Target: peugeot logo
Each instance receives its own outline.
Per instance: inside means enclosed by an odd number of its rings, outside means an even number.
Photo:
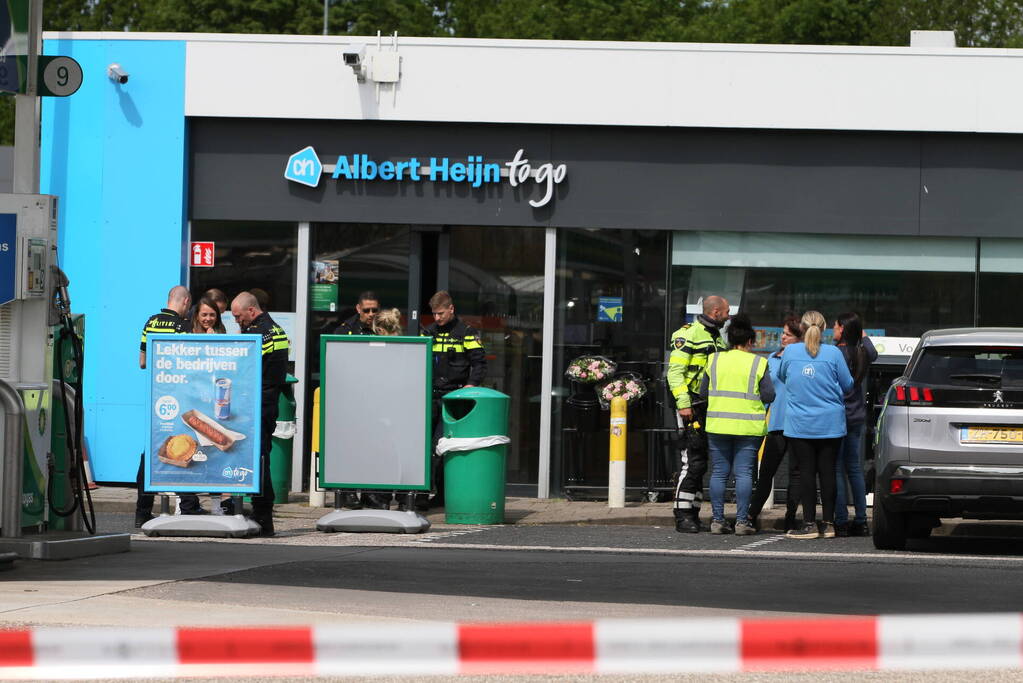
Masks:
[[[999,389],[994,392],[993,402],[999,404],[1004,403],[1003,394]]]

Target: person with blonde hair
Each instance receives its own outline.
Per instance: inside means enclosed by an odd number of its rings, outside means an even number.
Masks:
[[[834,520],[836,492],[836,460],[841,439],[847,434],[844,395],[853,388],[854,382],[843,355],[837,347],[821,345],[826,322],[821,312],[811,310],[804,313],[800,321],[803,341],[787,346],[777,375],[785,386],[785,410],[783,431],[791,453],[797,460],[801,475],[800,482],[803,522],[802,527],[788,531],[787,536],[795,539],[831,538],[835,536]],[[822,508],[822,523],[818,526],[816,516],[817,479],[819,478]]]
[[[400,310],[396,308],[392,308],[378,313],[372,323],[373,334],[385,336],[397,336],[401,334],[402,330],[401,314]]]

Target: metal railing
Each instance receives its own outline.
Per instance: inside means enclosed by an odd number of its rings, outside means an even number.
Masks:
[[[20,394],[5,380],[0,379],[0,401],[3,411],[3,449],[0,464],[3,475],[0,493],[0,535],[9,538],[17,538],[21,536],[21,518],[23,451],[23,428],[25,411]]]

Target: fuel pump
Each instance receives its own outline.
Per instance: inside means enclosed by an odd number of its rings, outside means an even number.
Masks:
[[[97,531],[86,479],[83,447],[82,365],[84,357],[82,343],[71,314],[68,281],[57,265],[57,197],[45,195],[0,194],[0,406],[3,410],[3,452],[0,461],[0,549],[36,559],[61,559],[129,550],[129,535],[121,534],[83,536],[77,532],[81,521],[91,535]],[[59,414],[64,438],[51,443],[52,415]],[[54,362],[55,343],[60,358],[69,357],[69,364],[62,361]],[[61,410],[53,411],[56,400]]]
[[[43,530],[48,517],[46,502],[48,459],[50,451],[50,424],[52,389],[52,358],[53,342],[50,332],[52,295],[50,269],[56,244],[56,222],[57,200],[53,195],[0,195],[0,378],[20,395],[23,409],[22,454],[18,468],[9,453],[0,472],[0,505],[9,510],[14,504],[8,499],[13,491],[19,489],[20,527]],[[16,535],[18,531],[6,528],[15,517],[2,516],[0,532],[5,536]],[[13,476],[21,479],[18,487],[9,478]]]

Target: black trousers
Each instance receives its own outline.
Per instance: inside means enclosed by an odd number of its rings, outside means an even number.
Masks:
[[[823,522],[833,523],[836,493],[836,460],[841,439],[813,439],[787,438],[790,453],[795,454],[800,471],[800,488],[804,523],[817,521],[816,512],[817,484],[819,480]]]
[[[773,488],[773,479],[788,449],[786,439],[781,431],[770,432],[766,437],[764,448],[759,468],[756,486],[752,495],[748,514],[750,518],[756,518],[762,511],[763,507],[771,493]],[[794,519],[800,501],[799,480],[799,469],[794,457],[790,452],[788,460],[789,476],[786,499],[786,518]]]
[[[278,413],[278,398],[280,391],[275,388],[270,399],[270,392],[264,390],[262,399],[260,459],[260,494],[252,496],[252,505],[253,517],[257,522],[261,519],[271,518],[275,496],[270,465],[270,453],[272,446],[272,435],[276,428]]]
[[[137,491],[136,510],[136,516],[144,517],[151,514],[154,506],[155,494],[145,492],[144,487],[145,453],[143,452],[140,457],[140,462],[136,480]],[[186,513],[193,512],[201,508],[200,503],[197,495],[192,493],[179,493],[181,512]]]
[[[691,438],[683,441],[680,453],[680,463],[679,478],[676,490],[674,506],[676,514],[699,513],[702,500],[703,480],[708,468],[708,456],[709,450],[707,436],[705,430],[707,404],[693,405],[693,421],[699,424],[698,428],[692,428]],[[682,427],[681,418],[678,425]]]

